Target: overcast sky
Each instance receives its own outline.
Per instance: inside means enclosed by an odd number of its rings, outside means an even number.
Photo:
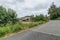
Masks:
[[[45,15],[46,15],[48,11],[47,11],[52,2],[56,2],[54,3],[58,6],[60,6],[60,0],[0,0],[0,5],[1,5],[7,8],[11,8],[15,10],[17,12],[18,16],[18,17],[22,17],[28,15],[34,15],[32,14],[36,15],[41,14],[41,13]]]

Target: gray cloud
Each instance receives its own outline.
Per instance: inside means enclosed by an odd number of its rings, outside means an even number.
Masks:
[[[30,15],[34,14],[34,15],[38,13],[38,14],[43,13],[47,14],[47,10],[51,4],[52,2],[52,0],[48,0],[44,1],[46,0],[41,0],[43,2],[39,3],[41,2],[35,2],[38,0],[30,0],[28,3],[26,0],[0,0],[0,5],[2,5],[7,8],[11,8],[15,10],[16,10],[16,11],[18,15],[18,17],[23,16]],[[60,6],[60,0],[54,0],[54,1],[56,5]],[[27,2],[27,4],[25,3]],[[39,0],[39,1],[40,1],[40,0]]]
[[[54,3],[55,1],[55,5],[60,6],[60,0],[55,0]]]
[[[24,0],[15,0],[19,2],[24,2]]]
[[[38,11],[42,9],[47,9],[49,6],[49,4],[39,4],[37,5],[33,8],[23,8],[23,10],[35,11]]]

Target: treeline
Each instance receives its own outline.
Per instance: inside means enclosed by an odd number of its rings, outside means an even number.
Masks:
[[[19,20],[17,17],[16,11],[12,10],[14,9],[9,8],[7,9],[2,6],[0,6],[0,27],[3,26],[7,25],[8,24],[14,24],[18,22]],[[48,17],[43,15],[44,14],[40,14],[40,15],[33,16],[31,17],[31,21],[35,22],[42,21],[47,21],[48,19]]]
[[[7,9],[2,6],[0,6],[0,26],[5,26],[8,22],[10,24],[14,24],[18,21],[16,12],[12,9],[9,8]]]
[[[49,19],[47,15],[40,14],[40,15],[33,16],[31,19],[33,22],[45,21],[48,21]]]
[[[55,20],[53,19],[58,19],[59,18],[60,20],[60,7],[58,7],[53,3],[55,2],[53,2],[48,11],[49,16],[50,14],[50,19]]]

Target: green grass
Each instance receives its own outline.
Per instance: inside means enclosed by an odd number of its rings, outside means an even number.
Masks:
[[[2,27],[0,27],[0,37],[2,37],[6,35],[7,34],[17,32],[24,29],[29,28],[31,28],[41,24],[45,23],[45,21],[41,21],[39,22],[35,22],[23,23],[18,24],[20,23],[18,23],[14,25],[8,24],[6,26]]]

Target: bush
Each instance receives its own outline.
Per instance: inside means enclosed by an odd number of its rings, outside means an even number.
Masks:
[[[13,25],[11,24],[7,24],[6,26],[2,27],[0,27],[0,37],[5,36],[7,34],[17,32],[21,30],[34,27],[41,24],[45,23],[47,21],[38,21],[40,22],[35,22],[23,23],[25,24],[21,23],[20,24],[18,23]]]
[[[9,33],[17,32],[21,30],[22,28],[20,27],[23,27],[17,24],[15,25],[8,25],[5,27],[0,27],[0,37],[1,37]]]
[[[56,20],[60,20],[60,17],[59,17],[57,18],[56,19]]]
[[[8,23],[15,24],[18,20],[16,12],[12,9],[8,9],[8,10],[5,8],[1,6],[0,7],[0,26],[4,26]]]
[[[33,16],[31,20],[34,22],[44,21],[48,21],[48,17],[43,15],[44,14],[39,14],[41,15],[38,15],[34,17]]]
[[[0,37],[1,37],[7,34],[9,31],[7,28],[3,27],[4,28],[0,28]]]

